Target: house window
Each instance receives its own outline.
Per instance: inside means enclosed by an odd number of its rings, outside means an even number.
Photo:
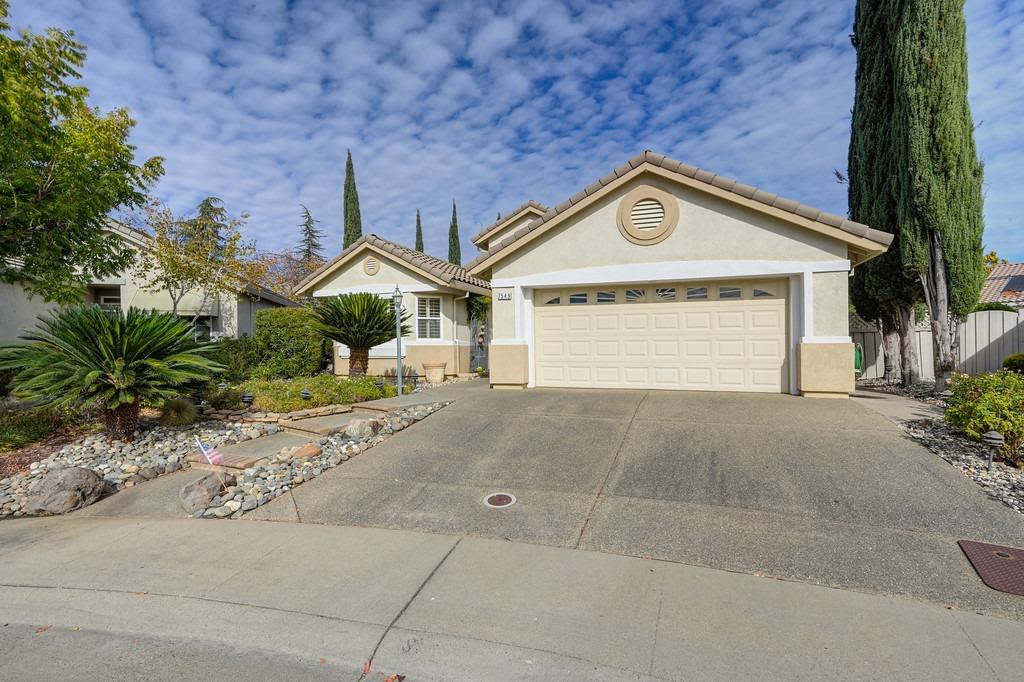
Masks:
[[[599,291],[596,295],[596,303],[600,304],[603,303],[615,303],[616,299],[616,295],[615,291]]]
[[[742,291],[740,287],[724,286],[719,287],[719,299],[738,299],[742,297]]]
[[[768,290],[754,287],[753,292],[753,298],[770,298],[774,297],[774,293]]]
[[[545,305],[561,305],[561,296],[559,295],[551,298],[545,302]]]
[[[588,297],[587,293],[583,292],[581,293],[576,293],[570,294],[569,299],[569,305],[584,304],[588,303]]]
[[[656,288],[656,295],[658,301],[676,301],[676,287],[668,287],[666,288]]]
[[[419,339],[441,339],[441,299],[437,297],[419,297],[417,300],[417,335]]]
[[[645,289],[627,289],[625,292],[625,300],[627,303],[640,302],[645,299],[646,291]]]
[[[686,291],[686,300],[706,300],[708,297],[708,291],[707,287],[688,287]]]
[[[98,298],[98,305],[105,310],[120,310],[121,306],[121,298],[119,293],[115,295],[100,295]]]

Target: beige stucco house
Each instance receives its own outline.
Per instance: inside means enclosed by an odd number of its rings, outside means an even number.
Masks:
[[[853,348],[848,329],[848,278],[853,267],[886,251],[892,235],[648,151],[634,158],[548,211],[539,207],[513,224],[491,226],[474,239],[486,250],[466,267],[470,275],[489,280],[493,291],[490,381],[494,387],[515,388],[538,386],[678,389],[788,393],[822,397],[846,397],[854,388]]]
[[[177,311],[179,316],[195,321],[197,336],[204,339],[253,335],[256,313],[263,308],[297,306],[298,304],[263,287],[245,284],[234,291],[220,293],[205,301],[199,292],[188,292],[179,303]],[[86,285],[85,302],[116,309],[132,307],[172,311],[172,300],[167,292],[150,288],[130,269],[114,276],[93,280]],[[54,309],[56,305],[31,296],[19,285],[0,283],[0,309],[4,314],[0,316],[0,343],[15,341],[23,329],[35,327],[38,316]],[[112,221],[107,229],[136,251],[147,248],[150,237],[145,233]]]
[[[366,292],[389,297],[397,286],[403,294],[403,308],[410,313],[411,334],[402,338],[403,372],[426,375],[426,366],[443,363],[445,376],[453,376],[470,372],[470,330],[466,300],[473,294],[490,295],[487,281],[470,275],[461,267],[370,234],[362,237],[300,283],[295,294],[320,298],[355,292]],[[395,375],[398,345],[393,341],[371,349],[368,370],[370,375]],[[335,343],[333,364],[338,375],[348,375],[348,348]]]

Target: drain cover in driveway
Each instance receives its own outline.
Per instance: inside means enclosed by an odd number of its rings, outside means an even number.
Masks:
[[[483,501],[486,506],[493,508],[502,508],[510,506],[516,502],[515,496],[510,493],[498,492],[487,495]]]
[[[1024,596],[1024,550],[971,541],[962,540],[957,542],[985,584],[996,590],[1018,595]]]

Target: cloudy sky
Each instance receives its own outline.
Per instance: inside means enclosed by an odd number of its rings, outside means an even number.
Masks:
[[[845,188],[834,181],[833,169],[845,169],[854,69],[850,40],[854,1],[756,0],[595,2],[590,0],[523,0],[499,5],[486,2],[409,2],[129,0],[13,0],[13,25],[38,30],[50,26],[74,29],[89,49],[84,78],[97,107],[129,106],[138,122],[133,138],[140,156],[163,155],[167,172],[156,193],[181,212],[207,195],[220,196],[232,212],[250,212],[249,234],[265,249],[294,246],[301,202],[308,205],[325,230],[329,255],[340,250],[345,150],[354,153],[364,230],[411,245],[416,208],[422,209],[428,251],[444,257],[452,198],[457,199],[465,261],[475,253],[467,238],[529,197],[552,206],[647,147],[839,214],[846,213]],[[967,0],[971,98],[980,153],[986,164],[986,245],[1015,260],[1024,260],[1024,198],[1018,166],[1024,159],[1024,4],[1018,0]]]

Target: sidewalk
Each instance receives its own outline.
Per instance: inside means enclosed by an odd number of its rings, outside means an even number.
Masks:
[[[943,410],[937,406],[917,400],[894,394],[859,388],[851,396],[851,400],[880,414],[897,423],[921,419],[934,419],[943,416]]]
[[[230,523],[73,517],[0,523],[0,623],[0,664],[5,673],[26,679],[52,679],[73,670],[154,679],[179,679],[191,660],[217,678],[217,659],[229,670],[261,671],[261,661],[274,661],[262,677],[286,675],[356,679],[366,660],[373,659],[370,680],[401,672],[413,679],[548,679],[829,678],[1014,679],[1024,663],[1024,623],[948,609],[929,604],[665,562],[486,539],[389,530],[240,521]],[[137,652],[151,650],[177,664],[153,665]]]

